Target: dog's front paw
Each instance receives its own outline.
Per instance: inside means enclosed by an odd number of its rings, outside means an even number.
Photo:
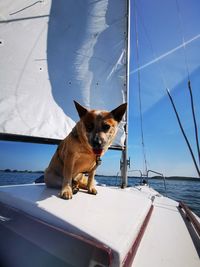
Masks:
[[[97,194],[97,190],[93,187],[88,189],[88,193],[91,194],[96,195]]]
[[[63,189],[61,191],[59,195],[61,198],[66,199],[72,199],[72,190],[70,186],[68,186]]]

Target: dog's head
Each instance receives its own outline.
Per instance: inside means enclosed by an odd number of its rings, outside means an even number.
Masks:
[[[89,144],[90,148],[95,154],[100,155],[108,149],[112,142],[115,136],[117,131],[117,127],[120,121],[121,121],[126,110],[127,105],[126,102],[110,112],[99,110],[89,110],[82,106],[74,100],[74,102],[80,118],[81,129],[81,133],[85,140]]]

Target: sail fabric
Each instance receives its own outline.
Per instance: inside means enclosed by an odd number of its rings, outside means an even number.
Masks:
[[[121,0],[66,0],[38,1],[34,2],[29,0],[0,1],[0,58],[1,62],[0,75],[0,133],[16,134],[29,136],[62,139],[67,135],[78,120],[77,112],[74,106],[73,100],[90,109],[112,110],[127,100],[127,83],[126,79],[127,65],[127,1]],[[126,122],[124,118],[113,145],[124,146],[124,126]]]

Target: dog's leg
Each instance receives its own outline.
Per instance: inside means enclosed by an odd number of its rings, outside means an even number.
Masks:
[[[79,190],[80,186],[79,185],[79,181],[82,179],[83,175],[84,174],[80,173],[74,177],[72,181],[72,190],[73,194],[76,194]]]
[[[61,198],[66,199],[71,199],[72,197],[72,179],[73,173],[74,159],[73,155],[69,154],[65,159],[64,167],[63,172],[64,179],[63,180],[62,187],[60,195]]]
[[[77,176],[73,178],[72,185],[72,190],[73,194],[76,194],[79,190],[80,189],[88,190],[86,189],[88,189],[87,184],[88,179],[87,178],[83,173],[78,173],[80,174],[76,175]]]
[[[94,186],[94,182],[95,170],[94,170],[89,173],[88,174],[88,181],[87,185],[88,193],[96,195],[97,193],[97,191]]]
[[[76,177],[75,178],[74,180],[76,181],[73,181],[77,183],[77,186],[79,189],[88,190],[88,184],[87,186],[88,182],[88,177],[87,177],[83,174],[82,173],[80,174]]]
[[[44,180],[46,184],[47,187],[54,188],[59,188],[59,190],[62,186],[63,177],[62,177],[58,175],[54,172],[47,169],[48,170],[45,170],[44,176]]]

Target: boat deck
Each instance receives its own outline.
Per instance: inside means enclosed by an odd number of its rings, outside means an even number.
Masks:
[[[200,259],[197,250],[200,252],[200,240],[198,236],[194,233],[193,238],[197,237],[196,240],[192,240],[191,236],[194,231],[189,221],[186,220],[182,217],[178,208],[178,204],[177,202],[165,197],[156,197],[154,201],[154,210],[144,235],[141,241],[140,246],[135,257],[133,267],[161,266],[163,267],[176,266],[185,267],[200,266]],[[190,227],[190,229],[186,228]]]
[[[120,189],[97,186],[98,194],[94,196],[83,192],[74,195],[72,200],[66,201],[58,197],[58,190],[46,188],[44,184],[32,185],[5,186],[0,188],[1,217],[0,224],[5,247],[12,245],[6,235],[24,237],[20,242],[26,247],[27,240],[30,246],[35,245],[32,251],[44,251],[43,256],[31,262],[25,266],[39,266],[40,260],[46,262],[52,257],[57,260],[56,266],[77,266],[134,266],[138,267],[149,266],[188,266],[195,267],[200,265],[199,257],[186,225],[177,207],[178,203],[168,198],[162,196],[152,189],[146,186],[134,188]],[[10,256],[2,247],[1,255],[9,262]],[[16,254],[24,253],[23,249],[18,248],[15,256],[19,258]],[[12,241],[13,251],[17,243]],[[21,266],[21,258],[16,266]],[[54,264],[48,264],[48,266],[55,266]]]

